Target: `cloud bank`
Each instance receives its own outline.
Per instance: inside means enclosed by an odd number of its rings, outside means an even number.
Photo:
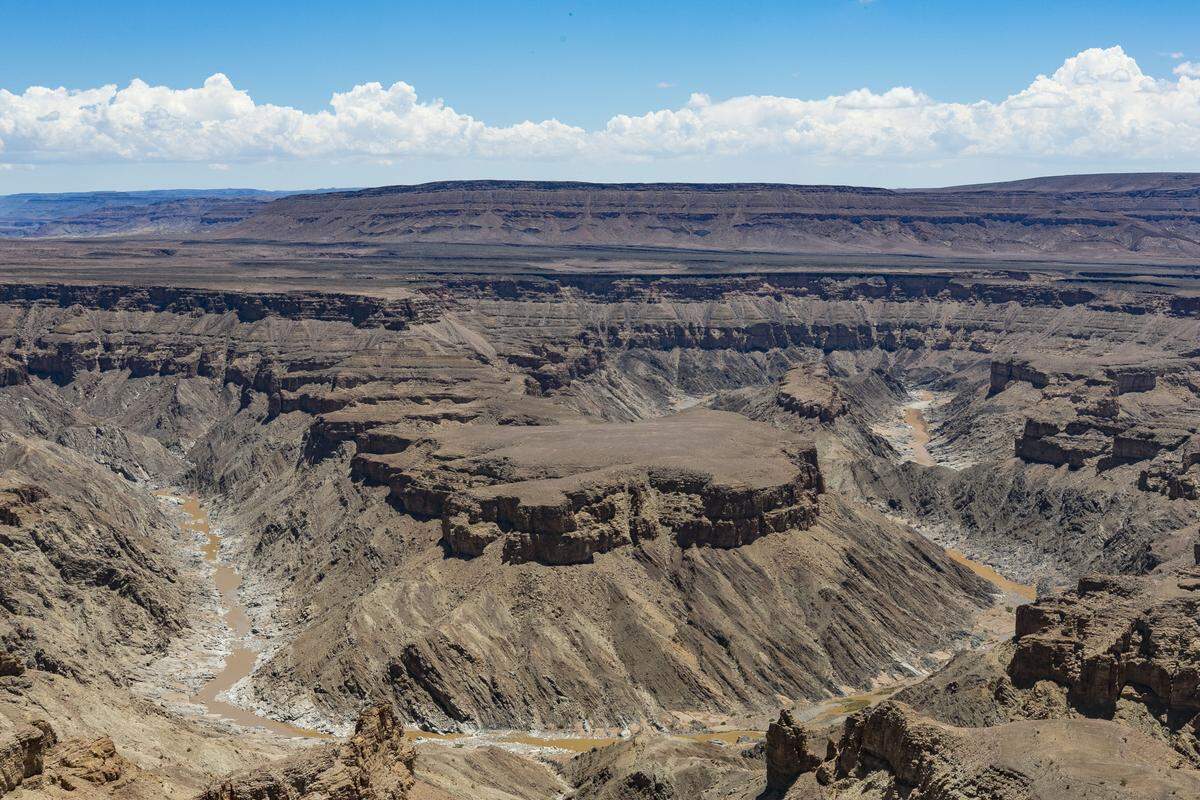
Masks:
[[[408,83],[366,83],[332,96],[328,109],[313,113],[257,101],[222,74],[211,75],[200,88],[175,89],[135,80],[122,89],[114,85],[88,89],[31,87],[19,94],[0,89],[0,165],[194,162],[224,165],[298,159],[481,159],[485,160],[635,162],[682,157],[735,157],[752,154],[848,161],[895,160],[933,162],[972,157],[1044,157],[1159,161],[1200,156],[1200,64],[1180,63],[1171,79],[1150,77],[1119,47],[1085,50],[1001,102],[942,103],[908,86],[877,93],[865,88],[816,100],[754,95],[715,100],[698,92],[682,107],[635,115],[617,114],[600,129],[589,130],[552,119],[498,127],[457,111],[440,100],[424,101]]]

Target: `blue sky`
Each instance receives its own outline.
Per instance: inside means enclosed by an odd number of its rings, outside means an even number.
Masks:
[[[0,2],[0,88],[23,97],[30,86],[90,90],[112,84],[124,89],[134,79],[176,90],[199,87],[217,72],[256,103],[314,115],[329,108],[331,95],[364,84],[405,82],[423,105],[440,98],[459,115],[499,131],[525,121],[557,121],[590,135],[603,130],[615,116],[683,110],[698,92],[716,107],[733,98],[769,96],[811,101],[865,89],[881,96],[894,87],[912,87],[927,101],[947,104],[1000,103],[1087,49],[1119,47],[1145,78],[1183,83],[1179,65],[1200,62],[1200,3],[1022,2],[991,3],[824,0],[820,2],[562,3],[292,3]],[[482,145],[462,120],[453,133],[440,124],[431,137],[467,137],[452,148],[410,143],[408,124],[387,118],[395,127],[363,144],[363,129],[298,153],[274,139],[188,150],[178,141],[188,133],[177,119],[171,143],[147,143],[145,131],[93,151],[85,137],[73,143],[59,130],[33,126],[29,103],[7,111],[0,96],[0,191],[252,184],[272,188],[398,182],[474,176],[697,180],[771,179],[910,185],[1015,177],[1046,170],[1200,168],[1195,149],[1140,139],[1122,150],[1121,142],[1036,144],[1031,159],[1017,142],[1011,147],[953,144],[976,131],[921,129],[926,141],[900,149],[864,140],[859,150],[810,141],[810,111],[793,108],[787,124],[805,129],[804,142],[785,144],[783,132],[769,141],[745,127],[776,123],[774,113],[728,105],[721,115],[740,114],[737,148],[724,133],[696,137],[692,122],[686,144],[660,130],[637,144],[555,139],[545,153],[537,137],[513,144],[520,131],[504,133],[504,145]],[[1172,120],[1189,112],[1190,93],[1166,109],[1140,111]],[[882,112],[860,124],[885,127],[899,123]],[[38,146],[52,135],[64,137],[54,148]]]

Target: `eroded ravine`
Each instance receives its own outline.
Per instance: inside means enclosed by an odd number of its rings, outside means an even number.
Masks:
[[[162,496],[173,499],[187,519],[182,525],[202,541],[201,554],[209,568],[220,599],[220,617],[231,634],[232,646],[218,670],[188,699],[213,717],[291,737],[324,737],[321,733],[264,717],[221,698],[253,672],[262,645],[254,637],[249,615],[238,594],[243,580],[235,567],[221,560],[221,530],[213,526],[202,503],[194,496],[161,491]],[[540,751],[569,751],[578,752],[623,741],[624,736],[566,736],[532,732],[495,730],[442,736],[411,730],[411,738],[462,744],[488,744]],[[928,449],[932,436],[924,411],[935,401],[930,392],[918,392],[900,410],[906,459],[925,466],[939,465]],[[796,710],[802,718],[829,721],[876,702],[912,682],[905,679],[885,688],[803,704]],[[996,586],[1011,601],[1033,599],[1034,588],[1011,582],[987,565],[970,559],[949,547],[946,554]],[[760,731],[740,730],[715,730],[686,737],[700,740],[717,739],[728,742],[744,738],[754,740],[761,736]]]
[[[925,417],[925,410],[929,408],[934,400],[933,394],[925,389],[914,393],[915,399],[902,407],[902,420],[908,429],[905,441],[908,446],[910,460],[923,466],[938,466],[939,462],[931,455],[928,446],[932,438],[928,421]],[[952,548],[944,548],[947,555],[953,560],[994,585],[1007,597],[1015,601],[1034,601],[1038,595],[1033,585],[1022,584],[1009,579],[992,567],[968,557],[963,553]]]
[[[292,725],[262,716],[221,699],[222,695],[252,673],[260,650],[253,636],[249,615],[239,596],[242,579],[236,568],[221,560],[221,531],[211,525],[207,512],[197,497],[163,491],[158,496],[174,500],[187,518],[181,524],[185,529],[203,537],[201,553],[204,560],[212,569],[212,577],[219,594],[221,619],[232,635],[232,646],[220,669],[189,699],[212,716],[247,727],[258,727],[283,736],[313,738],[326,738],[326,734]]]

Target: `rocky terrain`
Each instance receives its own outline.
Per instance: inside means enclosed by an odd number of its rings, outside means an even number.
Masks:
[[[1195,720],[1197,715],[1196,656],[1200,570],[1175,567],[1139,577],[1090,575],[1080,579],[1076,588],[1019,608],[1014,639],[992,652],[963,654],[940,672],[885,703],[851,717],[822,759],[800,753],[776,760],[777,781],[790,780],[787,797],[890,796],[888,792],[908,792],[921,797],[1192,797],[1200,786]]]
[[[1148,238],[1120,264],[1106,239],[1070,250],[1077,262],[917,259],[889,256],[834,259],[711,249],[758,244],[715,237],[707,251],[659,248],[625,217],[605,228],[613,246],[577,246],[586,230],[517,247],[488,199],[548,208],[603,202],[670,212],[737,197],[744,215],[816,200],[796,187],[668,188],[467,185],[289,198],[269,204],[272,229],[222,228],[236,238],[25,239],[0,243],[0,763],[0,791],[19,797],[391,798],[1166,797],[1196,794],[1197,534],[1200,529],[1200,275]],[[832,188],[825,195],[902,215],[915,200],[990,213],[1016,202],[1038,215],[1087,214],[1090,220],[1189,214],[1190,175],[873,194]],[[396,202],[424,208],[478,232],[397,236]],[[366,208],[390,221],[350,236],[346,221]]]

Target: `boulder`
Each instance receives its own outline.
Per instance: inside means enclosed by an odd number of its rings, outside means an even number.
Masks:
[[[45,759],[49,751],[57,742],[57,737],[48,722],[36,720],[28,724],[20,725],[6,732],[0,732],[0,794],[14,790],[27,780],[38,776],[43,772]]]
[[[768,792],[782,793],[802,774],[814,771],[820,764],[822,759],[809,751],[810,739],[807,730],[795,722],[789,712],[784,710],[778,720],[770,724],[766,732],[765,751]]]

